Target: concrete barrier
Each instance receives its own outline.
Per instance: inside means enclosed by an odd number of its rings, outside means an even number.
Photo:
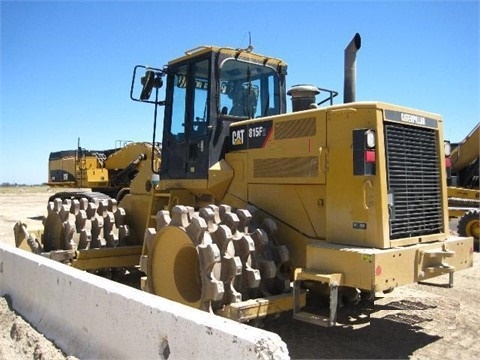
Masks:
[[[82,359],[94,358],[123,359],[237,359],[289,359],[287,347],[278,335],[200,311],[76,269],[4,244],[0,244],[0,295],[10,295],[15,310],[66,353]]]

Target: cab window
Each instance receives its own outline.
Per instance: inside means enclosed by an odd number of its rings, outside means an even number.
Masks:
[[[280,112],[279,82],[277,73],[272,68],[242,61],[234,59],[228,59],[222,65],[220,71],[220,111],[222,115],[240,118],[253,118],[279,114]]]
[[[195,80],[193,90],[194,88],[193,95],[194,101],[193,116],[191,124],[191,130],[192,137],[198,137],[207,135],[208,111],[209,108],[208,103],[208,98],[209,80],[208,76],[209,72],[209,60],[204,60],[194,64],[193,69],[194,78]]]
[[[172,117],[170,132],[174,138],[180,141],[185,140],[185,132],[186,110],[187,81],[187,65],[184,65],[177,68],[174,75],[173,96]]]
[[[174,70],[173,74],[174,78],[172,96],[173,103],[172,108],[172,120],[170,130],[171,135],[179,141],[185,140],[187,131],[189,136],[193,138],[207,135],[208,112],[209,68],[209,60],[202,60],[193,63],[181,65]]]

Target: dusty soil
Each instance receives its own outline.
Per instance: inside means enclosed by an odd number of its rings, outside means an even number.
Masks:
[[[278,333],[287,344],[291,358],[297,359],[339,358],[382,359],[395,359],[399,358],[424,359],[480,359],[480,322],[479,307],[480,253],[474,253],[474,267],[455,273],[453,288],[444,287],[449,277],[443,276],[429,282],[429,285],[414,284],[395,289],[391,294],[377,294],[374,307],[368,306],[347,307],[340,310],[339,319],[345,325],[332,328],[321,328],[291,319],[291,313],[285,313],[278,319],[267,321],[264,329]]]
[[[26,223],[28,228],[41,227],[42,223],[38,220],[40,216],[46,215],[47,203],[48,199],[54,192],[47,187],[20,187],[18,188],[0,188],[0,241],[7,244],[15,245],[13,234],[13,228],[18,219]]]
[[[356,358],[469,359],[480,359],[480,315],[479,309],[480,285],[480,253],[474,253],[474,267],[455,273],[454,288],[444,287],[449,277],[443,276],[431,281],[427,284],[414,284],[396,289],[391,294],[376,294],[375,305],[347,306],[340,310],[339,320],[344,325],[326,329],[293,320],[289,312],[284,313],[278,318],[265,320],[260,326],[270,331],[277,332],[287,344],[291,358],[297,359],[344,358]],[[54,344],[39,333],[9,306],[8,297],[2,297],[0,301],[0,359],[73,359],[56,348]],[[46,201],[51,194],[46,188],[26,189],[6,192],[0,189],[0,241],[14,245],[12,228],[18,219],[26,220],[29,228],[41,226],[41,222],[37,219],[46,213]]]
[[[12,308],[8,297],[0,297],[0,359],[25,359],[46,360],[77,359],[74,357],[68,356],[56,347],[54,343],[47,339],[39,333],[17,313]]]

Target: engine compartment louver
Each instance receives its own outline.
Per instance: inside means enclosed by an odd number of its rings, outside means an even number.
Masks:
[[[385,123],[385,136],[390,218],[390,239],[394,239],[438,233],[442,231],[442,204],[440,162],[439,158],[436,131],[432,129],[396,124]]]

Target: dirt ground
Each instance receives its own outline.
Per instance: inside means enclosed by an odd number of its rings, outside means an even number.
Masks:
[[[346,306],[340,310],[339,320],[344,325],[332,328],[322,328],[294,320],[288,311],[277,318],[265,320],[260,326],[267,330],[278,333],[288,346],[290,356],[294,359],[312,359],[331,358],[340,359],[353,358],[362,359],[367,358],[456,359],[480,359],[480,253],[474,253],[474,267],[455,273],[454,288],[444,287],[449,277],[443,276],[431,281],[427,284],[414,284],[395,289],[391,294],[377,294],[374,307],[368,305],[358,306]],[[75,359],[64,354],[51,342],[21,318],[10,306],[8,297],[2,297],[0,301],[0,359]],[[46,202],[51,193],[44,188],[32,189],[27,189],[5,192],[0,189],[0,241],[14,245],[13,226],[18,219],[26,220],[28,227],[41,226],[38,217],[46,213]]]

